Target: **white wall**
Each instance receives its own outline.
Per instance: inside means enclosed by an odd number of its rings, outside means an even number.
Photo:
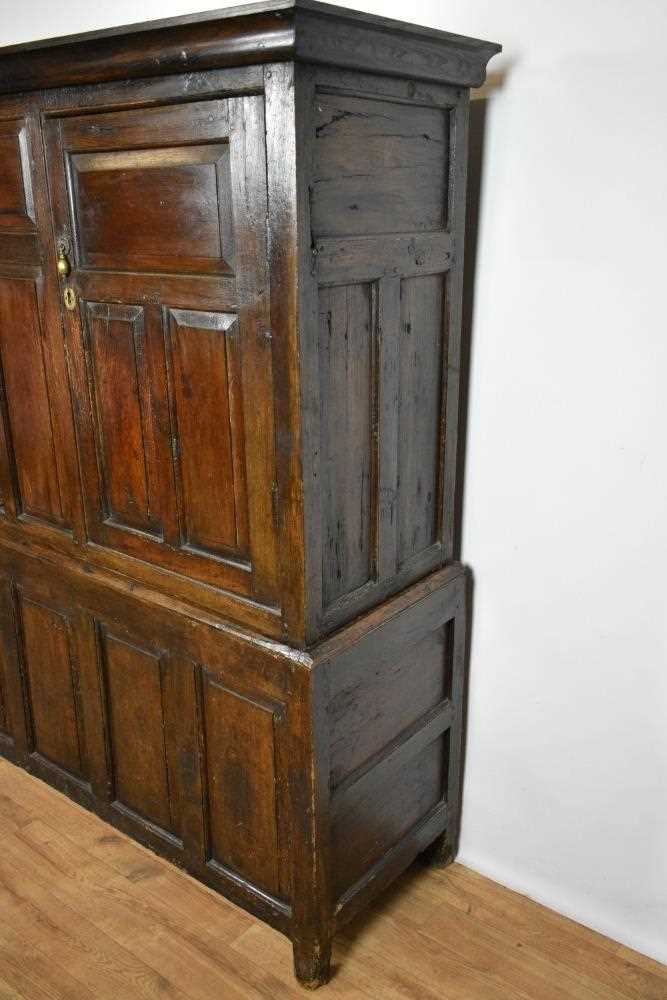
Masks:
[[[504,82],[489,88],[473,339],[464,553],[476,576],[462,862],[667,963],[667,428],[666,191],[667,169],[667,5],[661,0],[532,0],[414,0],[408,15],[418,22],[504,42],[504,53],[492,63],[494,75],[505,69]],[[49,3],[24,0],[0,19],[2,43],[197,10],[207,0],[170,0]],[[402,17],[405,3],[356,0],[367,11]]]

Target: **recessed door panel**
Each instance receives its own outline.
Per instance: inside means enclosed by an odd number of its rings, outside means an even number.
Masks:
[[[172,371],[174,417],[177,433],[184,539],[188,545],[214,552],[229,549],[242,554],[247,551],[247,499],[245,473],[243,410],[238,322],[234,313],[209,313],[171,309],[167,317]]]
[[[29,144],[27,127],[24,120],[0,124],[0,231],[5,230],[17,232],[32,231],[35,227],[35,212],[29,162]]]
[[[70,161],[72,194],[79,260],[83,267],[119,270],[148,270],[213,273],[231,270],[224,256],[232,255],[231,217],[228,200],[218,194],[229,191],[229,151],[226,143],[200,146],[72,154]]]

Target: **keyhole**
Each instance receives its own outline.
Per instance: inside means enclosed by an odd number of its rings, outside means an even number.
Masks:
[[[64,290],[64,295],[63,295],[65,307],[69,310],[73,310],[76,305],[76,296],[73,289],[70,287],[66,287]]]

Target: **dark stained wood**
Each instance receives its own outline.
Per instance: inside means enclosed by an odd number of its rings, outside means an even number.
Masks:
[[[228,548],[246,555],[248,543],[248,519],[238,321],[236,314],[210,313],[171,309],[168,317],[173,378],[174,423],[178,430],[179,466],[182,489],[180,508],[183,514],[182,532],[189,545],[213,551]],[[192,405],[196,387],[197,409]],[[207,372],[207,379],[201,380],[201,372]]]
[[[326,606],[343,594],[362,586],[372,575],[372,542],[371,498],[375,488],[373,462],[373,382],[375,357],[372,290],[367,284],[322,289],[320,297],[320,324],[318,349],[321,381],[320,400],[323,542],[323,600]]]
[[[332,783],[334,787],[444,700],[450,697],[452,672],[451,651],[447,646],[446,627],[440,627],[407,647],[401,642],[369,672],[364,660],[354,659],[348,668],[336,672],[330,679],[329,717],[333,736],[330,750]]]
[[[88,269],[213,273],[231,270],[224,258],[223,243],[220,215],[225,208],[219,204],[218,191],[229,191],[229,157],[227,145],[212,145],[161,150],[158,158],[152,149],[123,152],[77,154],[71,157],[72,182],[80,264]],[[127,227],[127,215],[118,211],[120,204],[133,217],[132,227]],[[224,221],[229,228],[231,219],[225,214]]]
[[[0,50],[0,426],[0,752],[290,936],[298,981],[312,989],[329,978],[332,935],[427,847],[431,861],[448,864],[456,850],[459,829],[467,574],[455,558],[460,315],[469,84],[479,81],[496,46],[303,0],[269,4]]]
[[[137,112],[120,110],[82,118],[52,119],[46,137],[54,178],[56,228],[67,237],[70,215],[73,219],[71,285],[82,297],[82,308],[64,316],[71,336],[70,360],[75,397],[89,537],[103,547],[273,606],[278,603],[275,532],[271,345],[266,291],[257,297],[258,282],[266,290],[266,172],[262,145],[263,117],[260,98],[251,97],[176,106],[142,111],[151,147],[137,151]],[[101,134],[104,152],[89,152],[93,134]],[[222,378],[203,381],[204,373],[223,364]],[[233,281],[220,285],[214,273],[235,271]],[[113,447],[104,447],[113,428],[124,428]],[[103,348],[102,378],[96,353],[101,329]],[[104,178],[102,190],[81,181],[90,177]],[[63,155],[71,165],[69,179],[62,167]],[[170,272],[159,282],[154,269]]]
[[[209,862],[243,874],[263,889],[278,896],[280,883],[277,822],[274,726],[280,725],[281,708],[246,698],[231,691],[207,675],[202,686],[203,720],[205,751],[205,765],[208,787],[209,836],[208,842]]]
[[[64,526],[70,520],[61,494],[52,418],[52,402],[42,335],[39,298],[42,284],[28,278],[0,277],[0,355],[2,370],[4,422],[1,477],[4,503],[10,505],[17,513],[24,512]],[[15,339],[20,335],[21,350],[17,352]]]
[[[395,845],[405,838],[413,827],[438,806],[443,796],[443,756],[441,742],[435,741],[409,759],[392,757],[386,767],[378,766],[334,797],[331,836],[335,891],[339,897]]]
[[[409,78],[446,81],[464,86],[480,86],[484,80],[487,61],[501,48],[496,44],[367,14],[311,0],[268,0],[250,5],[8,47],[0,52],[0,93],[15,93],[32,89],[161,75],[183,71],[198,72],[220,66],[287,60],[355,68],[363,66],[373,71]]]
[[[313,113],[303,126],[306,157],[303,235],[312,245],[310,266],[304,269],[302,321],[306,346],[315,338],[314,308],[317,302],[319,354],[302,369],[307,398],[317,400],[316,420],[311,415],[305,451],[306,517],[310,530],[308,637],[312,639],[336,627],[452,558],[456,483],[451,464],[455,457],[460,347],[455,299],[460,299],[461,261],[459,227],[464,177],[457,152],[465,141],[466,93],[449,87],[417,85],[358,73],[316,69],[303,78],[302,87]],[[361,289],[372,308],[350,306],[351,328],[363,323],[369,329],[361,351],[342,369],[351,373],[343,393],[330,377],[330,353],[322,350],[322,324],[337,316],[342,344],[348,327],[341,298]],[[329,474],[337,484],[335,507],[328,509],[325,501]],[[327,460],[332,427],[336,459],[333,465]],[[370,425],[370,445],[362,462],[360,454]],[[331,566],[331,551],[343,553],[337,565]],[[353,568],[348,580],[340,562]],[[344,438],[349,424],[355,444]],[[365,374],[369,346],[370,374]]]
[[[158,652],[140,648],[110,633],[102,632],[101,637],[103,673],[108,719],[108,734],[114,796],[119,803],[168,831],[174,830],[164,732],[165,722],[163,683],[164,664]]]
[[[444,338],[443,333],[444,298],[445,283],[441,275],[403,278],[400,288],[399,388],[398,393],[398,476],[397,480],[398,568],[437,541],[439,532],[440,456],[442,452],[441,427]],[[424,364],[424,358],[429,358],[429,364]]]

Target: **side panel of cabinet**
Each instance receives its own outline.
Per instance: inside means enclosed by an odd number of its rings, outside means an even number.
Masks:
[[[298,98],[305,165],[300,179],[305,191],[301,236],[312,252],[302,293],[304,392],[314,416],[305,429],[305,486],[311,546],[309,553],[310,635],[328,632],[453,558],[454,489],[458,406],[460,267],[456,254],[462,235],[467,111],[464,94],[451,88],[324,69],[302,69],[299,76]],[[320,324],[315,342],[315,316]]]
[[[330,802],[331,887],[341,919],[348,919],[361,899],[368,899],[443,831],[452,847],[457,843],[459,810],[462,708],[465,654],[466,578],[460,567],[452,566],[413,586],[339,632],[320,646],[325,663],[329,731],[327,765]]]

